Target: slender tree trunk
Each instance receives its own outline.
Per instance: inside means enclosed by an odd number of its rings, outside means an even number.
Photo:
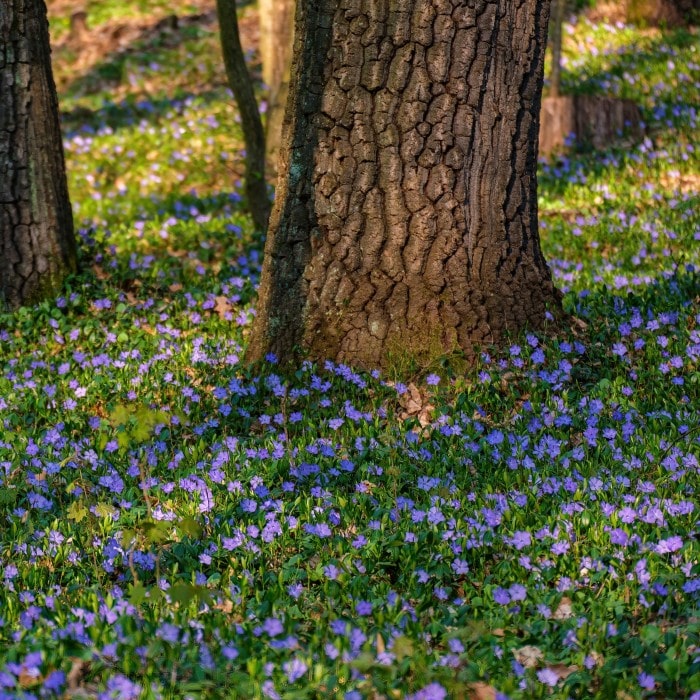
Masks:
[[[259,0],[260,23],[261,27],[260,46],[263,70],[263,79],[267,87],[266,144],[268,161],[274,174],[276,172],[282,138],[282,132],[286,105],[289,89],[294,29],[295,0]]]
[[[549,96],[556,97],[560,96],[561,80],[562,31],[566,0],[552,0],[551,35],[551,53],[552,59]]]
[[[72,215],[67,186],[56,91],[51,69],[48,25],[44,0],[3,0],[0,4],[0,306],[11,308],[34,303],[58,293],[66,275],[76,269],[76,251]]]
[[[548,306],[557,307],[559,299],[538,242],[536,173],[539,115],[549,10],[549,0],[307,0],[298,8],[291,91],[277,196],[267,241],[257,316],[248,354],[254,360],[271,351],[286,361],[300,348],[313,358],[328,358],[367,367],[390,364],[397,352],[419,358],[500,340],[525,326],[542,328]]]
[[[257,230],[266,231],[270,209],[270,204],[265,177],[265,137],[252,82],[247,68],[239,34],[235,0],[216,0],[222,49],[228,81],[237,103],[240,115],[246,150],[246,163],[245,184],[248,206]]]

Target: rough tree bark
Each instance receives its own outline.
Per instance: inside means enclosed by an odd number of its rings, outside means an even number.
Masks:
[[[56,91],[51,69],[48,25],[44,0],[3,0],[0,4],[0,305],[11,309],[57,294],[66,275],[76,269],[76,252],[72,214],[67,187]]]
[[[267,87],[267,107],[265,131],[268,163],[275,174],[282,137],[282,132],[286,102],[288,98],[291,63],[293,47],[295,0],[259,0],[259,7],[261,31],[260,36],[260,48],[263,71],[263,79]]]
[[[299,348],[313,358],[328,358],[366,367],[389,365],[395,352],[419,357],[499,341],[509,332],[544,326],[547,306],[557,307],[559,299],[538,242],[536,169],[539,116],[549,8],[549,0],[305,0],[297,12],[293,70],[277,196],[267,240],[258,307],[248,355],[253,361],[272,351],[283,361],[293,358]]]
[[[234,95],[239,111],[246,149],[245,187],[248,207],[256,229],[260,231],[266,231],[270,210],[270,204],[265,177],[265,136],[251,78],[247,68],[238,29],[236,0],[217,0],[216,4],[218,16],[223,57],[229,85]]]

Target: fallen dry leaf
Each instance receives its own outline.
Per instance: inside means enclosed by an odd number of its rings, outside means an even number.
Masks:
[[[546,666],[550,671],[554,672],[560,680],[564,680],[570,675],[578,670],[578,666],[574,665],[555,664],[555,665]]]
[[[660,181],[664,188],[678,191],[684,194],[689,193],[697,193],[700,189],[700,176],[691,173],[683,174],[676,172],[674,175],[666,174],[661,177]]]
[[[41,683],[43,679],[39,673],[33,673],[29,672],[26,668],[22,667],[19,674],[18,679],[19,684],[22,689],[30,688]]]
[[[89,662],[79,658],[75,657],[71,659],[72,664],[71,668],[66,677],[69,691],[74,691],[78,690],[82,679],[87,673],[89,669]]]
[[[224,320],[226,319],[226,315],[231,312],[232,306],[230,302],[226,296],[217,296],[215,299],[215,303],[214,310],[221,319]]]
[[[588,655],[592,658],[596,665],[597,666],[603,666],[604,664],[604,659],[603,655],[594,650],[590,651]]]
[[[536,668],[544,658],[544,654],[537,646],[527,645],[512,651],[517,662],[521,664],[525,668]]]
[[[432,420],[432,413],[435,408],[427,399],[427,396],[422,394],[418,387],[413,383],[409,383],[407,390],[398,400],[404,411],[399,415],[402,420],[412,417],[417,417],[422,429],[430,424]]]
[[[579,318],[575,316],[572,316],[571,319],[572,323],[581,330],[584,331],[588,330],[589,325],[588,323]]]
[[[225,599],[221,602],[216,604],[214,608],[226,614],[231,614],[234,608],[233,603],[230,599]]]
[[[95,263],[92,267],[93,272],[96,278],[102,281],[110,279],[111,275],[104,270],[103,268],[96,264]]]
[[[552,617],[556,620],[565,620],[573,617],[572,603],[571,599],[567,597],[563,597]]]
[[[484,682],[471,683],[469,687],[469,700],[495,700],[496,696],[496,689]]]

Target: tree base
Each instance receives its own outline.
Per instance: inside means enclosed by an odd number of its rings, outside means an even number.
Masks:
[[[590,20],[596,22],[604,21],[613,23],[618,22],[632,23],[643,26],[660,27],[674,27],[691,25],[700,21],[700,0],[609,0],[604,2],[599,2],[586,13]]]
[[[541,155],[549,156],[554,152],[564,150],[571,145],[592,147],[596,149],[605,148],[624,134],[636,139],[643,135],[641,114],[636,104],[632,100],[592,96],[543,97],[539,135],[539,151]]]

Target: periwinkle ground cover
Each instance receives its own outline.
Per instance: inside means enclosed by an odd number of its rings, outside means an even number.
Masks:
[[[484,350],[476,366],[440,363],[396,376],[358,373],[344,366],[307,364],[284,376],[273,360],[254,372],[240,364],[253,312],[261,252],[231,181],[239,150],[233,106],[225,90],[213,90],[206,98],[166,91],[179,66],[162,63],[149,69],[149,84],[163,91],[96,111],[87,125],[67,124],[66,147],[85,270],[57,301],[0,317],[0,348],[0,697],[370,697],[457,698],[492,688],[502,697],[700,697],[698,532],[700,289],[697,276],[700,230],[698,132],[694,103],[700,83],[697,50],[682,34],[672,34],[651,43],[676,105],[661,112],[654,98],[663,91],[653,67],[625,88],[643,100],[650,133],[643,144],[623,150],[563,158],[541,168],[542,241],[569,311],[582,321],[549,337],[524,334],[503,351]],[[603,46],[651,41],[631,28],[595,28],[581,22],[569,28],[569,59],[611,83]],[[639,68],[634,52],[615,52],[615,72],[624,60]],[[70,108],[96,100],[67,93]],[[196,89],[221,79],[202,72]]]

